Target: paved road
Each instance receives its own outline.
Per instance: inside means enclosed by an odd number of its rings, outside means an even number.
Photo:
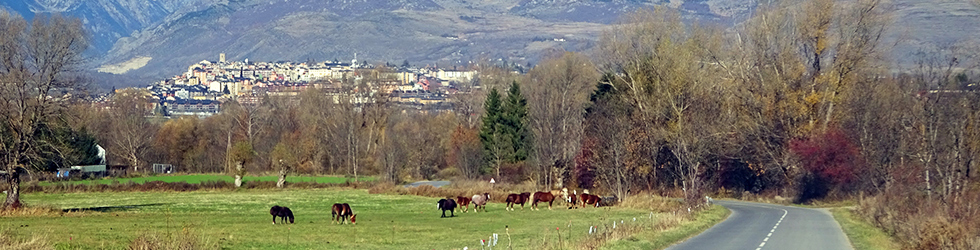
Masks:
[[[743,249],[747,250],[778,249],[820,250],[841,249],[853,249],[839,225],[833,218],[828,211],[821,209],[813,209],[747,202],[715,200],[714,203],[723,206],[733,211],[729,218],[700,234],[683,242],[668,248],[673,250],[700,249]]]
[[[417,187],[423,185],[430,185],[434,187],[440,187],[451,184],[450,183],[450,181],[421,181],[417,182],[405,185],[405,187]]]

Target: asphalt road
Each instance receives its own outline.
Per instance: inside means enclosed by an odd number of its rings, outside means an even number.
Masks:
[[[423,185],[430,185],[434,187],[441,187],[447,185],[451,184],[450,183],[449,181],[420,181],[418,182],[417,182],[405,185],[405,187],[417,187]]]
[[[838,223],[834,220],[829,211],[822,209],[813,209],[747,202],[715,200],[714,203],[725,207],[732,211],[731,215],[725,220],[704,232],[681,243],[667,248],[673,250],[700,249],[738,249],[742,250],[785,249],[808,250],[853,249]]]

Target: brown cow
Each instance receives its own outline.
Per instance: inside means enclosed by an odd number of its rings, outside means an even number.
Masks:
[[[460,196],[458,196],[456,200],[458,210],[459,209],[465,213],[468,209],[468,205],[470,204],[471,200],[471,198]]]
[[[549,210],[551,210],[554,199],[555,198],[553,194],[549,192],[536,192],[530,196],[531,202],[532,203],[531,208],[533,210],[537,210],[537,203],[540,202],[548,202],[549,204]]]
[[[335,203],[332,207],[332,223],[335,221],[341,224],[345,224],[349,217],[349,223],[356,224],[356,214],[354,214],[348,203],[339,204],[341,203]]]

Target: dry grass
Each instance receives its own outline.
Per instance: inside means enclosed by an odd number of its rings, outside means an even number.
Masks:
[[[657,213],[679,211],[683,204],[681,201],[672,198],[654,195],[650,193],[642,192],[628,197],[622,200],[618,205],[625,207],[652,211]]]
[[[35,235],[28,239],[17,239],[11,236],[9,232],[0,232],[0,250],[25,250],[48,249],[53,249],[52,245],[41,237]]]
[[[980,249],[980,210],[978,197],[965,195],[957,198],[950,198],[948,202],[939,201],[938,198],[929,199],[923,195],[912,192],[905,192],[895,191],[860,199],[856,211],[865,220],[899,240],[905,249]]]
[[[0,210],[0,217],[23,217],[46,216],[60,216],[64,214],[63,210],[56,208],[52,206],[24,206],[16,209],[12,209]]]
[[[468,197],[476,194],[489,193],[493,202],[505,202],[507,195],[511,193],[535,192],[534,185],[529,183],[513,184],[505,184],[497,183],[492,187],[488,182],[467,180],[454,180],[451,184],[440,188],[437,188],[430,185],[425,185],[409,188],[402,186],[389,183],[379,183],[369,188],[369,193],[374,194],[385,194],[412,195],[443,198],[448,197],[454,198],[458,196]],[[558,202],[554,203],[557,207]]]
[[[185,227],[180,233],[174,234],[154,234],[146,233],[142,234],[132,241],[128,247],[131,250],[182,250],[211,249],[221,249],[220,244],[211,240],[210,238],[201,236],[195,233],[189,228]]]

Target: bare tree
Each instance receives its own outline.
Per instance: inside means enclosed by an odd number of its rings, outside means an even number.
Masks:
[[[527,76],[526,84],[529,88],[528,94],[530,123],[534,138],[535,151],[537,158],[546,168],[547,174],[553,178],[555,186],[561,188],[567,180],[575,155],[578,151],[583,130],[582,122],[589,95],[600,77],[595,66],[585,56],[570,52],[565,52],[558,57],[544,61],[532,69]]]
[[[82,62],[81,54],[89,44],[80,20],[58,16],[36,15],[30,25],[22,17],[0,9],[0,121],[0,164],[6,173],[5,178],[8,193],[1,209],[16,208],[20,206],[19,195],[20,174],[33,164],[43,141],[39,141],[35,132],[51,119],[57,116],[62,109],[65,100],[56,94],[56,90],[72,89],[76,84],[71,76]]]
[[[152,114],[152,98],[149,92],[143,89],[125,89],[116,94],[113,98],[112,110],[108,111],[110,120],[106,121],[111,129],[110,141],[114,150],[108,151],[112,154],[124,159],[127,164],[133,167],[133,172],[139,172],[143,162],[146,151],[150,146],[156,131],[153,124],[146,118]]]

